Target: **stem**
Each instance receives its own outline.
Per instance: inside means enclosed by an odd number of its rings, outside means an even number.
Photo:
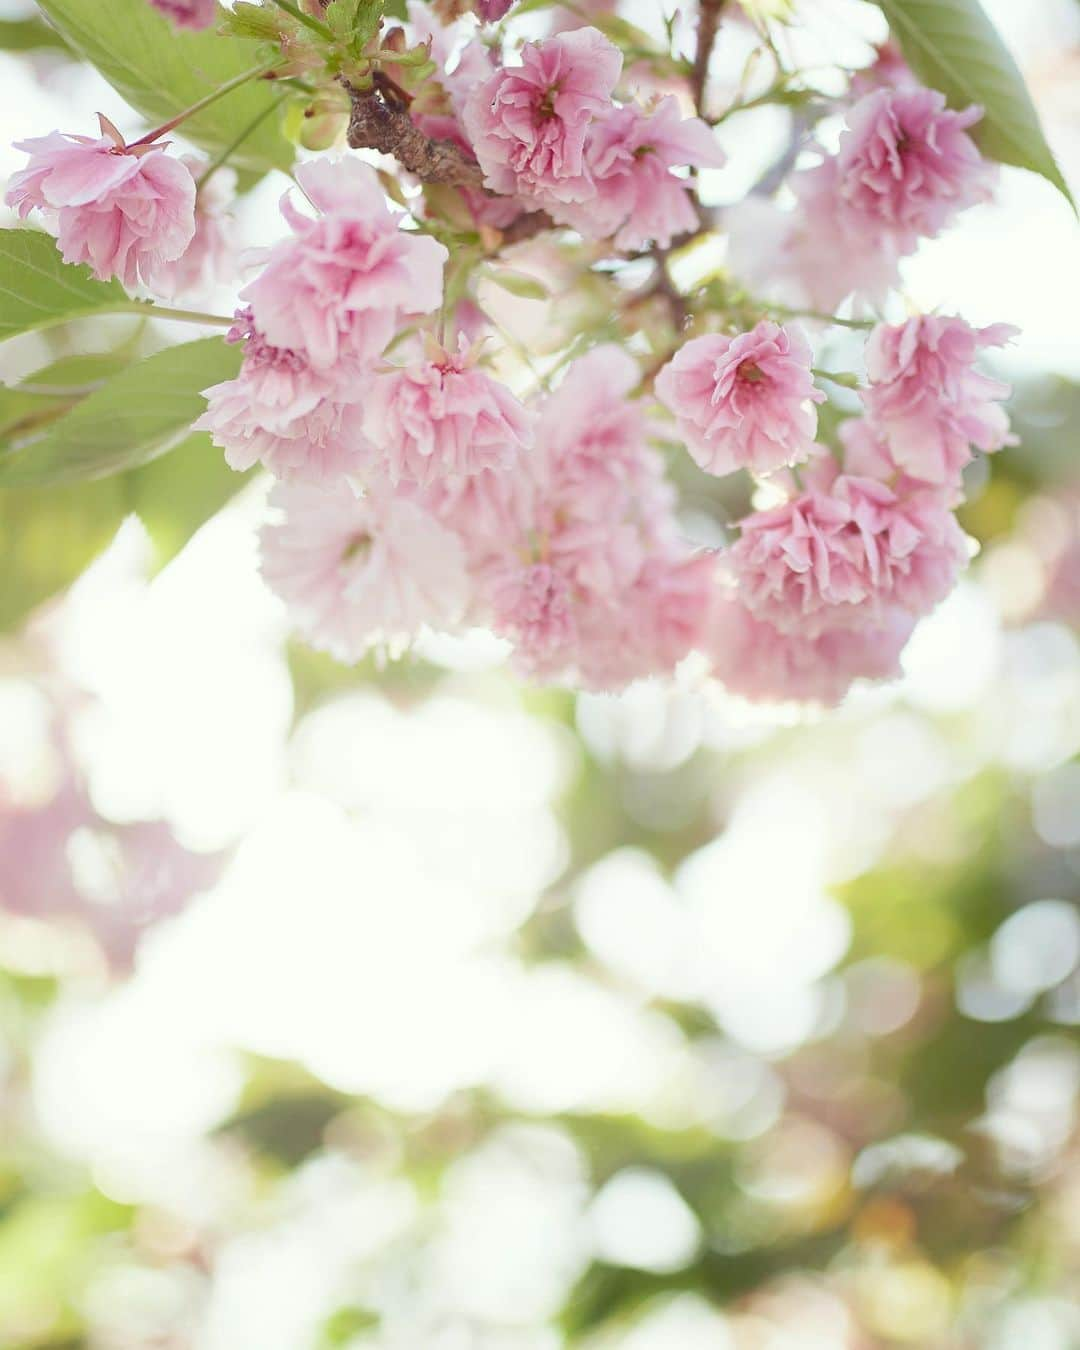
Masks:
[[[874,327],[874,320],[846,319],[812,310],[791,308],[775,304],[770,304],[767,309],[780,317],[793,318],[804,318],[856,330],[867,330]]]
[[[695,107],[699,116],[704,116],[704,103],[709,66],[724,0],[699,0],[699,16],[696,48],[691,72],[690,81]]]
[[[328,41],[334,41],[334,35],[328,26],[308,15],[288,0],[273,0],[274,4],[279,8]]]
[[[232,327],[236,321],[235,317],[210,314],[199,311],[180,309],[159,305],[150,301],[133,300],[116,306],[113,312],[138,314],[148,317],[223,327]]]
[[[817,379],[827,381],[841,387],[851,390],[856,390],[860,388],[858,378],[853,372],[832,372],[815,367],[811,371]]]
[[[255,131],[270,114],[280,108],[287,95],[282,94],[258,114],[220,154],[208,164],[196,180],[196,192],[200,191],[206,182],[214,172],[225,164],[242,143]]]
[[[128,145],[128,149],[145,144],[150,144],[173,129],[187,119],[222,97],[250,80],[266,74],[272,67],[274,63],[270,62],[254,68],[233,78],[165,123]]]

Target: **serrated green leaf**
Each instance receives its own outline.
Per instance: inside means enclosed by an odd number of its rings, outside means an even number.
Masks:
[[[1039,119],[1018,67],[977,0],[877,0],[911,68],[926,85],[943,93],[952,107],[980,104],[985,115],[971,131],[979,147],[989,158],[1036,172],[1053,184],[1075,208],[1075,203],[1042,131]]]
[[[0,230],[0,342],[18,334],[47,327],[66,320],[115,311],[127,303],[128,297],[116,280],[98,282],[86,267],[65,264],[52,237],[42,232],[28,229]]]
[[[110,379],[34,440],[0,457],[0,485],[34,486],[101,477],[143,464],[173,448],[188,435],[192,423],[206,407],[200,391],[237,373],[242,354],[238,346],[226,344],[222,338],[208,338],[169,348],[132,365]]]
[[[530,275],[510,269],[501,268],[497,270],[492,269],[485,272],[485,277],[502,289],[520,298],[535,300],[543,300],[549,298],[550,292],[539,280]]]
[[[39,0],[40,8],[51,19],[74,50],[91,62],[123,98],[153,123],[163,123],[259,62],[259,45],[236,37],[225,40],[212,29],[196,32],[178,31],[145,0]],[[184,123],[183,135],[213,155],[222,153],[266,108],[275,95],[266,83],[254,82],[234,90]],[[235,151],[231,162],[260,175],[271,168],[289,168],[294,154],[272,115],[267,117]]]

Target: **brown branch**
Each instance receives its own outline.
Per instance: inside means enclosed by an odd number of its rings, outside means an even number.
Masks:
[[[447,140],[429,138],[414,124],[405,105],[396,95],[395,85],[377,78],[372,90],[360,92],[347,86],[352,105],[347,135],[348,144],[354,148],[370,148],[392,156],[406,169],[424,182],[479,189],[483,189],[483,170],[457,144]]]
[[[724,0],[699,0],[699,16],[696,49],[690,79],[695,108],[700,116],[705,117],[704,105],[709,66],[718,28]]]

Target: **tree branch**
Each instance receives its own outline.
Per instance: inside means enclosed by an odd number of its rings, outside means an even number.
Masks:
[[[404,103],[395,96],[392,83],[376,76],[373,89],[361,92],[347,86],[352,105],[347,135],[348,144],[354,148],[370,148],[395,157],[403,167],[425,182],[483,190],[483,170],[461,148],[451,141],[428,138],[413,122]]]
[[[699,0],[699,16],[696,49],[690,79],[694,103],[699,116],[705,117],[704,105],[709,65],[723,7],[725,0]]]

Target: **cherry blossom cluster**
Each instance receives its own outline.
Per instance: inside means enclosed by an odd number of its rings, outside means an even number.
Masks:
[[[732,212],[732,252],[764,299],[734,313],[679,309],[673,338],[656,361],[594,337],[562,371],[518,394],[492,372],[497,343],[476,304],[446,287],[447,231],[435,197],[417,195],[407,212],[391,209],[374,166],[353,155],[303,162],[281,204],[288,236],[255,254],[227,341],[243,349],[238,375],[208,388],[204,428],[236,471],[260,465],[276,479],[262,541],[263,572],[306,641],[350,663],[373,651],[399,654],[423,632],[487,628],[506,640],[524,677],[604,690],[673,671],[693,651],[728,688],[749,698],[837,701],[856,678],[890,678],[916,622],[947,596],[970,552],[956,517],[967,462],[1010,443],[1003,385],[976,369],[981,349],[1004,345],[1014,330],[933,314],[873,326],[866,347],[862,413],[845,421],[832,448],[820,441],[812,330],[793,322],[774,295],[831,312],[847,297],[876,302],[895,284],[899,259],[991,192],[993,173],[967,134],[980,110],[952,111],[889,51],[856,84],[837,152],[790,176],[796,209],[748,203]],[[442,156],[458,155],[454,193],[490,253],[526,216],[538,230],[572,231],[599,258],[648,253],[665,279],[665,252],[704,228],[689,172],[723,163],[713,130],[669,92],[646,103],[618,98],[623,56],[596,28],[581,27],[524,45],[509,59],[474,37],[462,46],[414,4],[410,14],[436,69],[411,92],[384,80],[379,115],[401,117]],[[20,144],[31,158],[6,195],[22,216],[36,208],[55,233],[65,260],[169,299],[230,275],[229,171],[174,155],[154,136],[128,145],[103,118],[100,138],[55,134]],[[676,440],[706,475],[750,474],[760,495],[723,550],[689,543],[659,445]],[[169,2],[176,22],[197,23],[201,9]],[[745,250],[746,217],[753,217],[754,250]],[[493,3],[479,17],[498,19],[508,6]]]
[[[920,86],[893,46],[884,46],[874,67],[853,82],[854,102],[849,106],[836,153],[823,155],[818,165],[791,173],[786,182],[796,201],[790,211],[750,197],[731,216],[734,263],[747,283],[779,298],[831,311],[849,297],[877,306],[898,283],[900,259],[914,252],[921,240],[937,237],[963,209],[991,200],[997,168],[982,157],[968,131],[983,117],[979,106],[951,110],[940,92]]]

